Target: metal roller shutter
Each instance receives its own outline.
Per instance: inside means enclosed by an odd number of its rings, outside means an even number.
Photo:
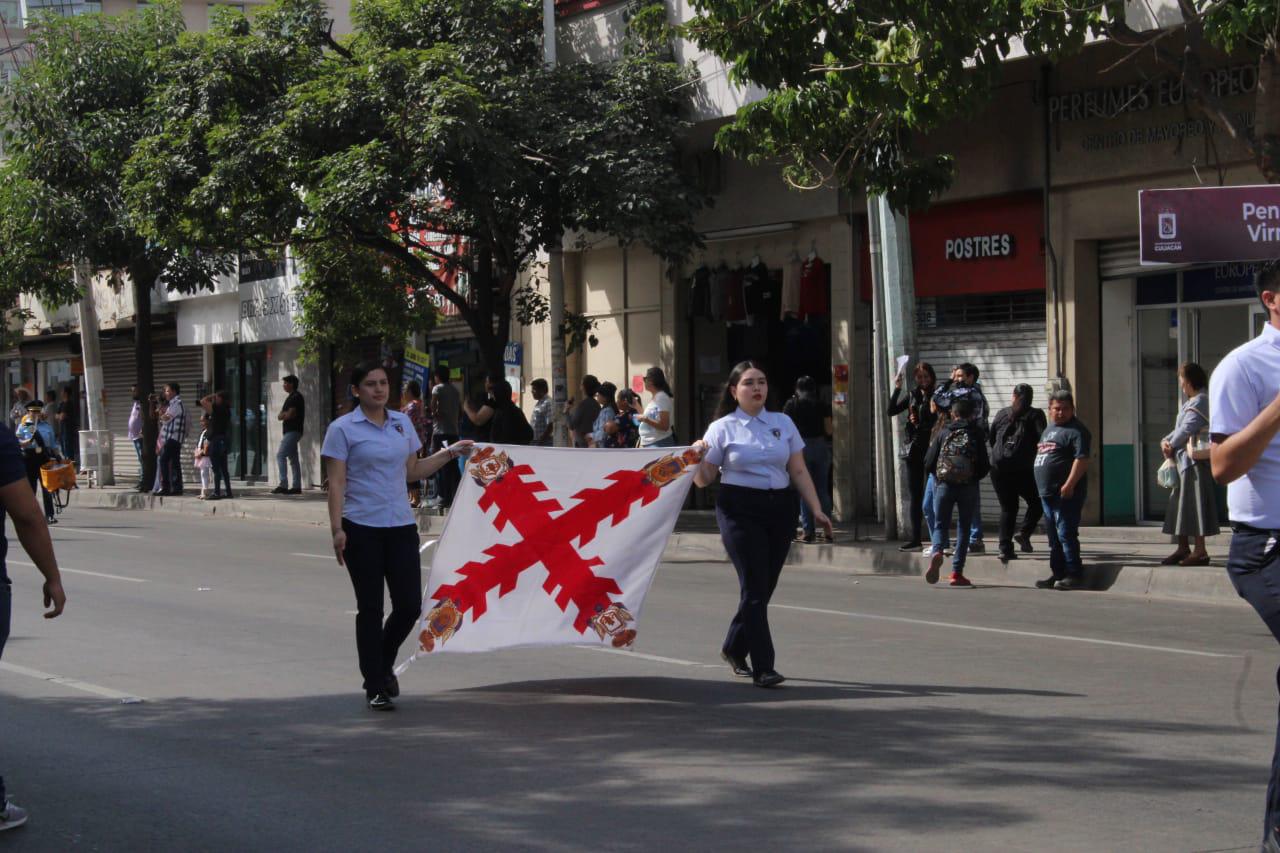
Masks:
[[[979,367],[981,384],[993,415],[1009,404],[1013,388],[1020,383],[1030,384],[1035,392],[1037,406],[1043,409],[1048,370],[1046,326],[1043,320],[985,326],[968,325],[919,330],[919,358],[930,363],[943,380],[957,363],[969,362]],[[989,479],[982,481],[982,511],[984,522],[999,522],[999,505]]]
[[[1100,241],[1098,245],[1099,276],[1103,279],[1111,279],[1128,278],[1137,275],[1171,271],[1190,268],[1188,265],[1173,265],[1143,266],[1140,262],[1140,247],[1138,238]]]
[[[136,453],[128,436],[128,420],[132,405],[130,391],[136,377],[132,338],[122,336],[108,345],[105,340],[102,348],[105,389],[107,394],[107,422],[113,438],[113,460],[117,485],[134,485],[140,474]],[[203,355],[201,347],[178,347],[172,334],[156,333],[154,343],[154,373],[157,389],[170,380],[180,384],[191,422],[182,456],[185,488],[198,487],[199,478],[192,464],[192,457],[199,434],[198,420],[199,414],[197,391],[203,380]]]

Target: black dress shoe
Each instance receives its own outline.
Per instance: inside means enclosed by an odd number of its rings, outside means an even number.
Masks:
[[[784,682],[785,678],[776,671],[770,670],[758,674],[753,677],[753,682],[757,687],[766,688],[772,688],[777,686]]]
[[[1024,534],[1022,535],[1016,535],[1014,539],[1018,544],[1022,553],[1032,553],[1034,550],[1031,543],[1030,536]]]
[[[745,658],[736,658],[723,650],[721,656],[724,661],[729,664],[735,676],[749,678],[753,675],[751,670]]]
[[[1051,576],[1051,577],[1036,581],[1034,586],[1038,589],[1053,589],[1058,579],[1058,578]]]
[[[393,674],[388,674],[385,681],[385,691],[388,696],[392,698],[397,698],[400,694],[400,690],[397,677]]]
[[[270,493],[278,495],[287,493],[288,490],[286,486],[281,485],[272,489]]]
[[[914,541],[912,542],[906,542],[898,547],[898,551],[903,552],[919,551],[922,547],[922,543],[919,541]]]
[[[385,691],[374,694],[367,699],[368,706],[371,710],[380,711],[391,711],[395,709],[394,703]]]
[[[1057,581],[1054,586],[1054,589],[1063,591],[1080,590],[1085,588],[1085,584],[1081,578],[1072,576],[1067,576]]]

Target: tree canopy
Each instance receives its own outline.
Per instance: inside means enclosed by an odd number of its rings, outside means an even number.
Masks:
[[[949,154],[925,153],[919,140],[985,105],[1007,59],[1019,47],[1032,56],[1056,58],[1082,49],[1091,34],[1133,49],[1133,57],[1149,54],[1184,81],[1189,102],[1230,135],[1247,143],[1267,178],[1274,181],[1279,111],[1269,103],[1277,97],[1276,86],[1260,87],[1257,132],[1244,128],[1218,104],[1202,76],[1210,51],[1243,53],[1260,63],[1260,80],[1269,81],[1277,59],[1277,6],[1252,0],[1178,0],[1182,20],[1149,32],[1136,32],[1126,24],[1124,0],[1074,3],[1057,0],[875,0],[871,2],[692,0],[700,15],[686,30],[700,46],[726,59],[734,82],[759,84],[769,92],[762,100],[744,107],[716,137],[719,147],[753,161],[782,157],[787,180],[798,187],[826,184],[886,194],[895,208],[920,207],[949,185],[956,165]]]
[[[354,35],[335,41],[319,0],[283,0],[248,19],[233,11],[218,14],[208,33],[185,33],[168,52],[168,81],[156,99],[159,129],[140,143],[126,170],[126,196],[152,238],[193,241],[212,248],[292,246],[304,262],[305,320],[314,335],[335,334],[339,305],[361,304],[367,335],[429,325],[438,299],[450,303],[471,327],[491,369],[499,369],[511,318],[512,294],[534,256],[572,232],[604,234],[621,241],[641,241],[668,257],[682,256],[697,242],[691,219],[702,201],[676,166],[684,72],[662,54],[653,26],[637,28],[622,55],[611,63],[572,62],[549,68],[542,63],[540,4],[524,0],[360,0],[353,6]]]

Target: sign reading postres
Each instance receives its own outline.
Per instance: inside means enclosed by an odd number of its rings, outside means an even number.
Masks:
[[[1280,259],[1280,184],[1159,190],[1141,190],[1139,194],[1140,258],[1143,264],[1213,263]]]

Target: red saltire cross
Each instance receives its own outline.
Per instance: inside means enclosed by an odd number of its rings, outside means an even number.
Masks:
[[[510,523],[523,538],[519,543],[494,545],[484,550],[489,560],[468,562],[457,571],[464,579],[454,584],[442,584],[430,597],[438,602],[452,598],[461,614],[471,609],[475,622],[487,611],[487,594],[497,586],[499,598],[514,590],[521,572],[540,562],[549,574],[543,588],[564,612],[571,601],[577,608],[574,628],[584,634],[592,617],[612,603],[610,596],[622,594],[614,579],[598,577],[592,570],[604,560],[583,557],[572,544],[575,539],[581,548],[595,538],[599,525],[609,520],[612,527],[627,519],[633,504],[648,505],[659,497],[660,491],[643,470],[620,470],[604,477],[612,483],[604,488],[586,488],[572,496],[579,503],[557,516],[551,515],[563,508],[557,500],[536,497],[548,489],[543,483],[525,478],[536,475],[531,465],[518,465],[486,487],[478,505],[485,511],[496,505],[499,511],[492,522],[500,532]]]

